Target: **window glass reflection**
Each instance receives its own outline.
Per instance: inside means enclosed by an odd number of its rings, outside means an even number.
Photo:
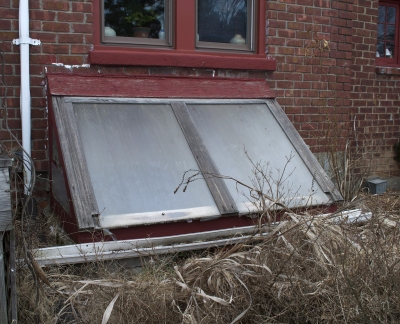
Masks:
[[[385,51],[384,42],[381,41],[377,43],[377,48],[376,57],[385,57],[384,55]]]
[[[387,22],[393,24],[395,24],[396,20],[396,8],[394,7],[388,7],[387,14]]]
[[[247,0],[198,0],[198,41],[225,43],[246,44],[247,32],[248,11]]]
[[[387,40],[389,40],[394,41],[395,37],[395,25],[387,25],[386,41]]]
[[[165,0],[104,0],[104,18],[105,36],[141,37],[150,38],[165,38]]]
[[[384,6],[379,6],[378,17],[378,21],[381,22],[385,22],[386,7]]]
[[[389,42],[387,43],[386,44],[386,49],[385,56],[388,58],[393,58],[394,50],[394,44],[393,42]]]
[[[376,57],[387,58],[393,58],[395,49],[394,42],[396,38],[396,22],[397,8],[388,6],[379,6],[378,13],[378,27],[377,40]]]

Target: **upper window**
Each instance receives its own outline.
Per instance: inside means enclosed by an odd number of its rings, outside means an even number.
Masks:
[[[173,0],[104,0],[101,4],[101,43],[108,44],[135,45],[141,47],[172,47],[179,50],[179,45],[183,38],[189,37],[193,38],[193,49],[222,50],[255,52],[257,22],[256,15],[257,9],[254,0],[185,0],[193,5],[193,11],[187,7],[183,11],[179,2],[175,4]],[[174,6],[179,6],[178,10],[174,11]]]
[[[376,60],[378,64],[387,65],[396,65],[400,64],[400,60],[399,45],[400,41],[399,34],[400,2],[396,1],[379,1],[378,20],[378,33],[377,37]]]
[[[164,46],[172,46],[172,1],[168,0],[104,0],[102,3],[102,42],[113,44],[130,44]]]
[[[261,1],[251,0],[104,0],[93,2],[94,26],[94,47],[89,54],[90,64],[107,65],[164,66],[198,68],[261,70],[267,71],[276,69],[276,61],[265,54],[266,0]],[[147,30],[136,31],[145,26]]]
[[[201,48],[212,48],[250,51],[254,51],[255,12],[254,1],[248,0],[197,0],[196,5],[197,13],[196,20],[197,24],[196,47]]]

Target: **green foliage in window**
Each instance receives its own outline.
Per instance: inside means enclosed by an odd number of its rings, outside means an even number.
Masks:
[[[104,19],[105,25],[115,30],[118,36],[132,37],[133,27],[145,26],[146,27],[151,27],[155,38],[158,38],[158,32],[161,27],[158,18],[160,17],[164,19],[165,10],[164,5],[164,1],[156,0],[104,0]]]
[[[126,17],[125,18],[128,22],[132,23],[134,26],[139,27],[143,27],[147,25],[153,21],[157,18],[155,12],[154,14],[154,10],[144,10],[142,11],[137,11]]]

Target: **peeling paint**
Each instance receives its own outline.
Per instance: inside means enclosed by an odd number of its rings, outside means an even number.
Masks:
[[[74,65],[65,65],[62,63],[52,63],[52,65],[57,66],[59,66],[64,67],[68,69],[77,68],[89,68],[90,66],[90,64]],[[47,70],[46,71],[47,73]]]

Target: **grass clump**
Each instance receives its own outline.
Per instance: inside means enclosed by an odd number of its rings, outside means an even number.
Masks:
[[[229,323],[392,323],[400,322],[400,279],[399,194],[387,194],[382,196],[366,196],[357,203],[363,210],[371,212],[371,218],[361,223],[350,223],[342,220],[333,213],[320,218],[307,214],[286,213],[278,226],[265,228],[266,236],[256,236],[246,242],[214,251],[208,251],[185,258],[173,256],[149,260],[139,275],[131,269],[119,267],[116,261],[109,263],[104,262],[90,263],[76,267],[51,267],[43,269],[52,287],[40,285],[40,301],[36,309],[33,301],[36,289],[27,269],[20,267],[18,277],[19,299],[19,320],[25,323]]]

